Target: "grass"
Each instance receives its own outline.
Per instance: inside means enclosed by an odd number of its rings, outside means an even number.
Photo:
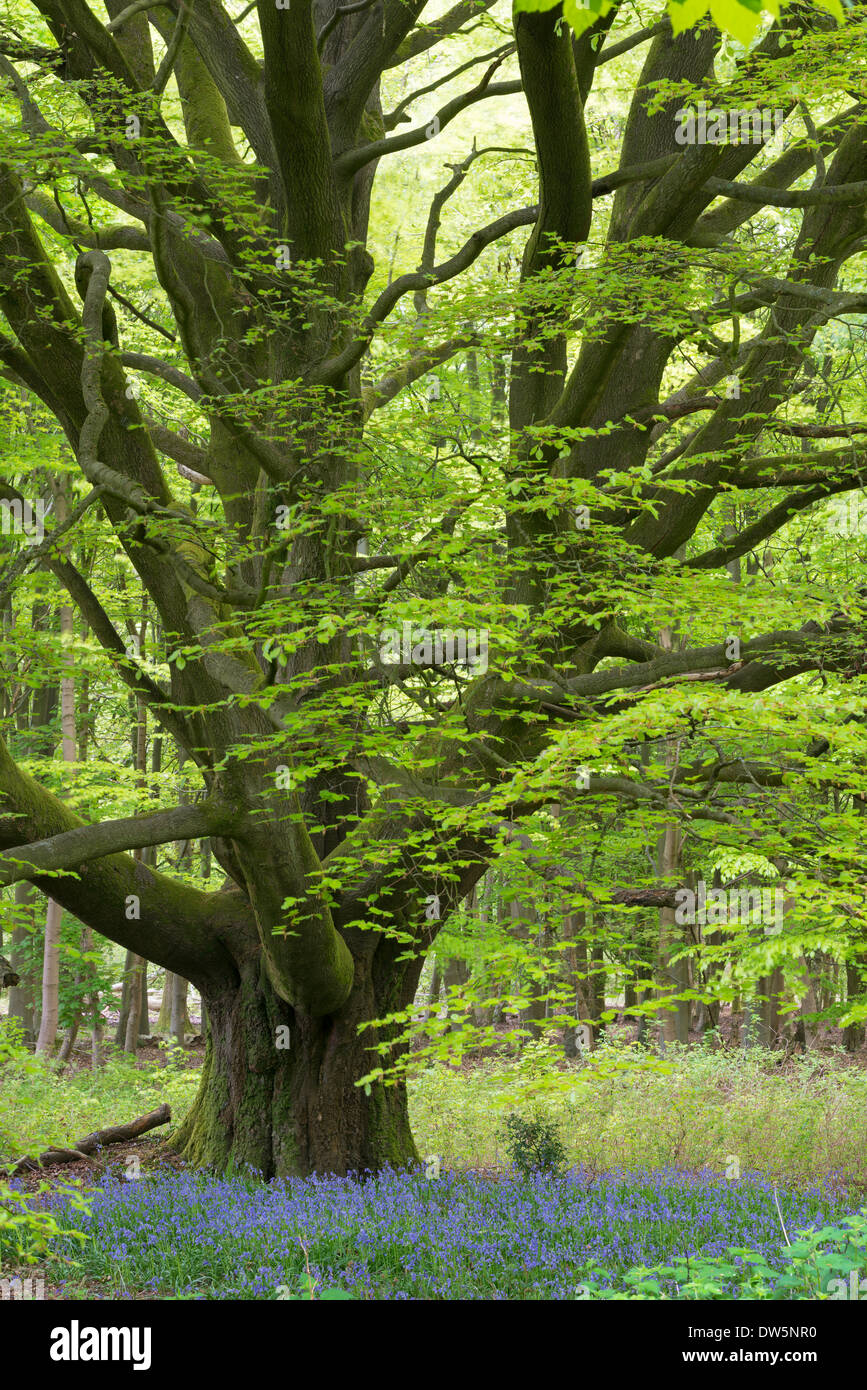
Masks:
[[[566,1145],[568,1163],[600,1172],[616,1168],[675,1165],[696,1170],[710,1167],[722,1176],[734,1158],[742,1171],[752,1170],[795,1185],[819,1182],[832,1173],[849,1184],[867,1184],[867,1071],[848,1064],[844,1054],[807,1054],[780,1065],[781,1055],[759,1049],[725,1052],[671,1047],[664,1061],[626,1045],[598,1049],[584,1066],[564,1068],[558,1050],[544,1044],[528,1044],[517,1059],[482,1060],[460,1070],[440,1064],[409,1081],[411,1123],[420,1155],[438,1154],[445,1168],[506,1166],[507,1160],[499,1133],[504,1116],[539,1098],[558,1123]],[[4,1042],[0,1033],[3,1112],[0,1122],[0,1161],[73,1140],[103,1125],[125,1122],[167,1100],[178,1124],[195,1096],[200,1074],[179,1064],[138,1066],[125,1054],[110,1054],[104,1068],[57,1075],[50,1064]]]
[[[249,1177],[158,1170],[130,1183],[108,1175],[84,1202],[60,1191],[49,1201],[55,1225],[34,1221],[34,1249],[47,1277],[87,1296],[261,1298],[307,1297],[337,1288],[356,1298],[572,1299],[578,1297],[648,1297],[820,1297],[834,1271],[867,1268],[867,1216],[856,1234],[844,1228],[867,1184],[867,1074],[838,1053],[789,1059],[757,1049],[739,1053],[671,1048],[663,1060],[628,1045],[602,1047],[583,1064],[568,1066],[549,1044],[528,1044],[517,1057],[430,1068],[409,1082],[411,1118],[420,1154],[440,1156],[443,1177],[415,1173],[268,1183]],[[0,1130],[0,1161],[69,1141],[106,1124],[123,1122],[167,1100],[178,1123],[195,1095],[200,1074],[169,1054],[168,1065],[137,1066],[129,1057],[110,1053],[103,1068],[57,1075],[53,1066],[0,1036],[0,1076],[4,1106]],[[506,1174],[502,1120],[540,1106],[560,1130],[570,1171],[560,1178]],[[21,1207],[7,1201],[5,1225],[0,1221],[0,1260],[31,1238]],[[786,1243],[798,1229],[813,1230],[801,1254]]]
[[[0,1164],[27,1154],[36,1154],[51,1145],[65,1146],[101,1127],[128,1122],[166,1102],[172,1107],[173,1123],[178,1123],[194,1100],[200,1078],[198,1069],[188,1069],[171,1049],[167,1049],[167,1065],[137,1066],[133,1058],[124,1053],[108,1053],[105,1064],[93,1072],[88,1068],[59,1074],[52,1062],[12,1043],[6,1030],[0,1033],[0,1079],[4,1107],[0,1116]],[[163,1137],[170,1131],[162,1128],[158,1133]]]
[[[412,1127],[420,1154],[438,1154],[446,1167],[495,1167],[507,1162],[498,1133],[502,1118],[538,1097],[558,1123],[566,1145],[567,1161],[600,1172],[616,1168],[675,1165],[694,1170],[711,1168],[722,1176],[736,1163],[741,1172],[752,1170],[794,1185],[819,1182],[833,1173],[844,1183],[867,1185],[867,1131],[862,1120],[867,1109],[867,1071],[847,1064],[845,1054],[818,1054],[792,1058],[781,1067],[782,1055],[760,1049],[726,1052],[670,1047],[664,1062],[631,1046],[601,1047],[584,1066],[558,1067],[557,1052],[544,1044],[528,1045],[517,1061],[487,1060],[474,1065],[470,1073],[442,1065],[420,1074],[409,1086]]]

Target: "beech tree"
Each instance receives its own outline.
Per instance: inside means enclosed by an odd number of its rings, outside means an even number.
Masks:
[[[833,713],[823,704],[823,747],[791,713],[806,674],[857,683],[864,643],[858,574],[836,605],[826,570],[798,576],[796,559],[777,557],[795,587],[730,585],[731,565],[767,550],[801,516],[862,485],[861,422],[842,418],[814,355],[831,325],[867,310],[856,279],[866,232],[867,120],[860,97],[861,7],[837,22],[798,2],[739,53],[708,21],[675,35],[665,12],[640,29],[617,4],[576,35],[555,9],[506,17],[484,0],[462,0],[428,23],[423,0],[261,0],[234,17],[216,0],[124,1],[24,0],[0,37],[5,94],[0,181],[0,357],[6,377],[56,423],[79,470],[67,518],[7,558],[2,592],[40,565],[86,623],[112,689],[127,688],[197,770],[195,799],[131,817],[80,816],[16,760],[14,735],[0,745],[0,885],[29,880],[102,935],[196,986],[206,1004],[209,1040],[199,1096],[173,1142],[195,1163],[249,1163],[266,1175],[370,1168],[415,1159],[403,1079],[371,1068],[372,1037],[398,1062],[426,951],[521,820],[556,802],[576,844],[589,815],[611,806],[732,833],[747,820],[758,853],[780,845],[774,802],[756,809],[724,798],[808,780],[833,743]],[[391,160],[419,157],[468,111],[474,140],[433,197],[416,268],[391,277],[370,217]],[[148,659],[130,649],[112,600],[73,563],[73,539],[89,526],[147,595],[165,647]],[[484,138],[487,111],[520,99],[531,137],[514,178],[489,177],[490,215],[446,254],[447,221],[481,168],[509,157]],[[131,850],[206,837],[225,876],[219,891],[200,891],[133,857]],[[782,139],[684,138],[686,106],[783,112]],[[619,71],[631,90],[623,138],[591,153],[587,117],[605,75]],[[621,901],[670,906],[672,889],[630,886]],[[858,752],[850,738],[834,775],[855,786]],[[808,865],[817,847],[805,830],[790,855]],[[701,729],[707,711],[730,725],[724,741]],[[635,750],[648,738],[663,740],[659,756],[643,765]],[[690,756],[672,755],[671,731],[687,740]],[[833,53],[834,87],[816,77]],[[454,59],[429,82],[425,62]],[[517,254],[518,277],[493,268]],[[775,707],[753,703],[779,686]],[[6,503],[25,501],[9,478]]]

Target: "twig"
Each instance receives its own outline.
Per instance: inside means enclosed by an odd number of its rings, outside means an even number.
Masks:
[[[791,1244],[784,1223],[779,1203],[776,1184],[774,1184],[773,1189],[774,1199],[782,1230],[787,1246],[791,1246]]]

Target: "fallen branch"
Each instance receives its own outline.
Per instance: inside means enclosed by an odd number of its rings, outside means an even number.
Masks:
[[[156,1110],[138,1118],[129,1124],[116,1126],[97,1131],[78,1141],[74,1148],[49,1148],[37,1157],[25,1157],[9,1168],[0,1168],[0,1177],[17,1176],[25,1172],[38,1170],[46,1166],[74,1162],[91,1156],[104,1146],[134,1140],[147,1131],[165,1124],[171,1119],[171,1110],[168,1104],[163,1104]]]

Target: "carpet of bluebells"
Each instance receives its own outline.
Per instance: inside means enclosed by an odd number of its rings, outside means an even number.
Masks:
[[[732,1182],[670,1168],[592,1176],[578,1168],[559,1178],[544,1175],[487,1177],[476,1173],[447,1173],[427,1180],[422,1171],[260,1182],[248,1175],[221,1178],[186,1170],[150,1175],[133,1182],[112,1178],[89,1197],[90,1214],[70,1209],[58,1193],[52,1202],[64,1225],[93,1237],[83,1246],[66,1237],[53,1244],[58,1252],[79,1262],[80,1276],[111,1288],[111,1297],[173,1294],[185,1298],[274,1299],[298,1288],[306,1267],[322,1288],[340,1288],[356,1299],[576,1299],[584,1270],[594,1263],[599,1286],[617,1288],[628,1269],[699,1255],[722,1255],[732,1246],[760,1252],[773,1269],[784,1267],[782,1219],[788,1234],[840,1220],[859,1205],[828,1186],[799,1191],[777,1190],[757,1174]]]

